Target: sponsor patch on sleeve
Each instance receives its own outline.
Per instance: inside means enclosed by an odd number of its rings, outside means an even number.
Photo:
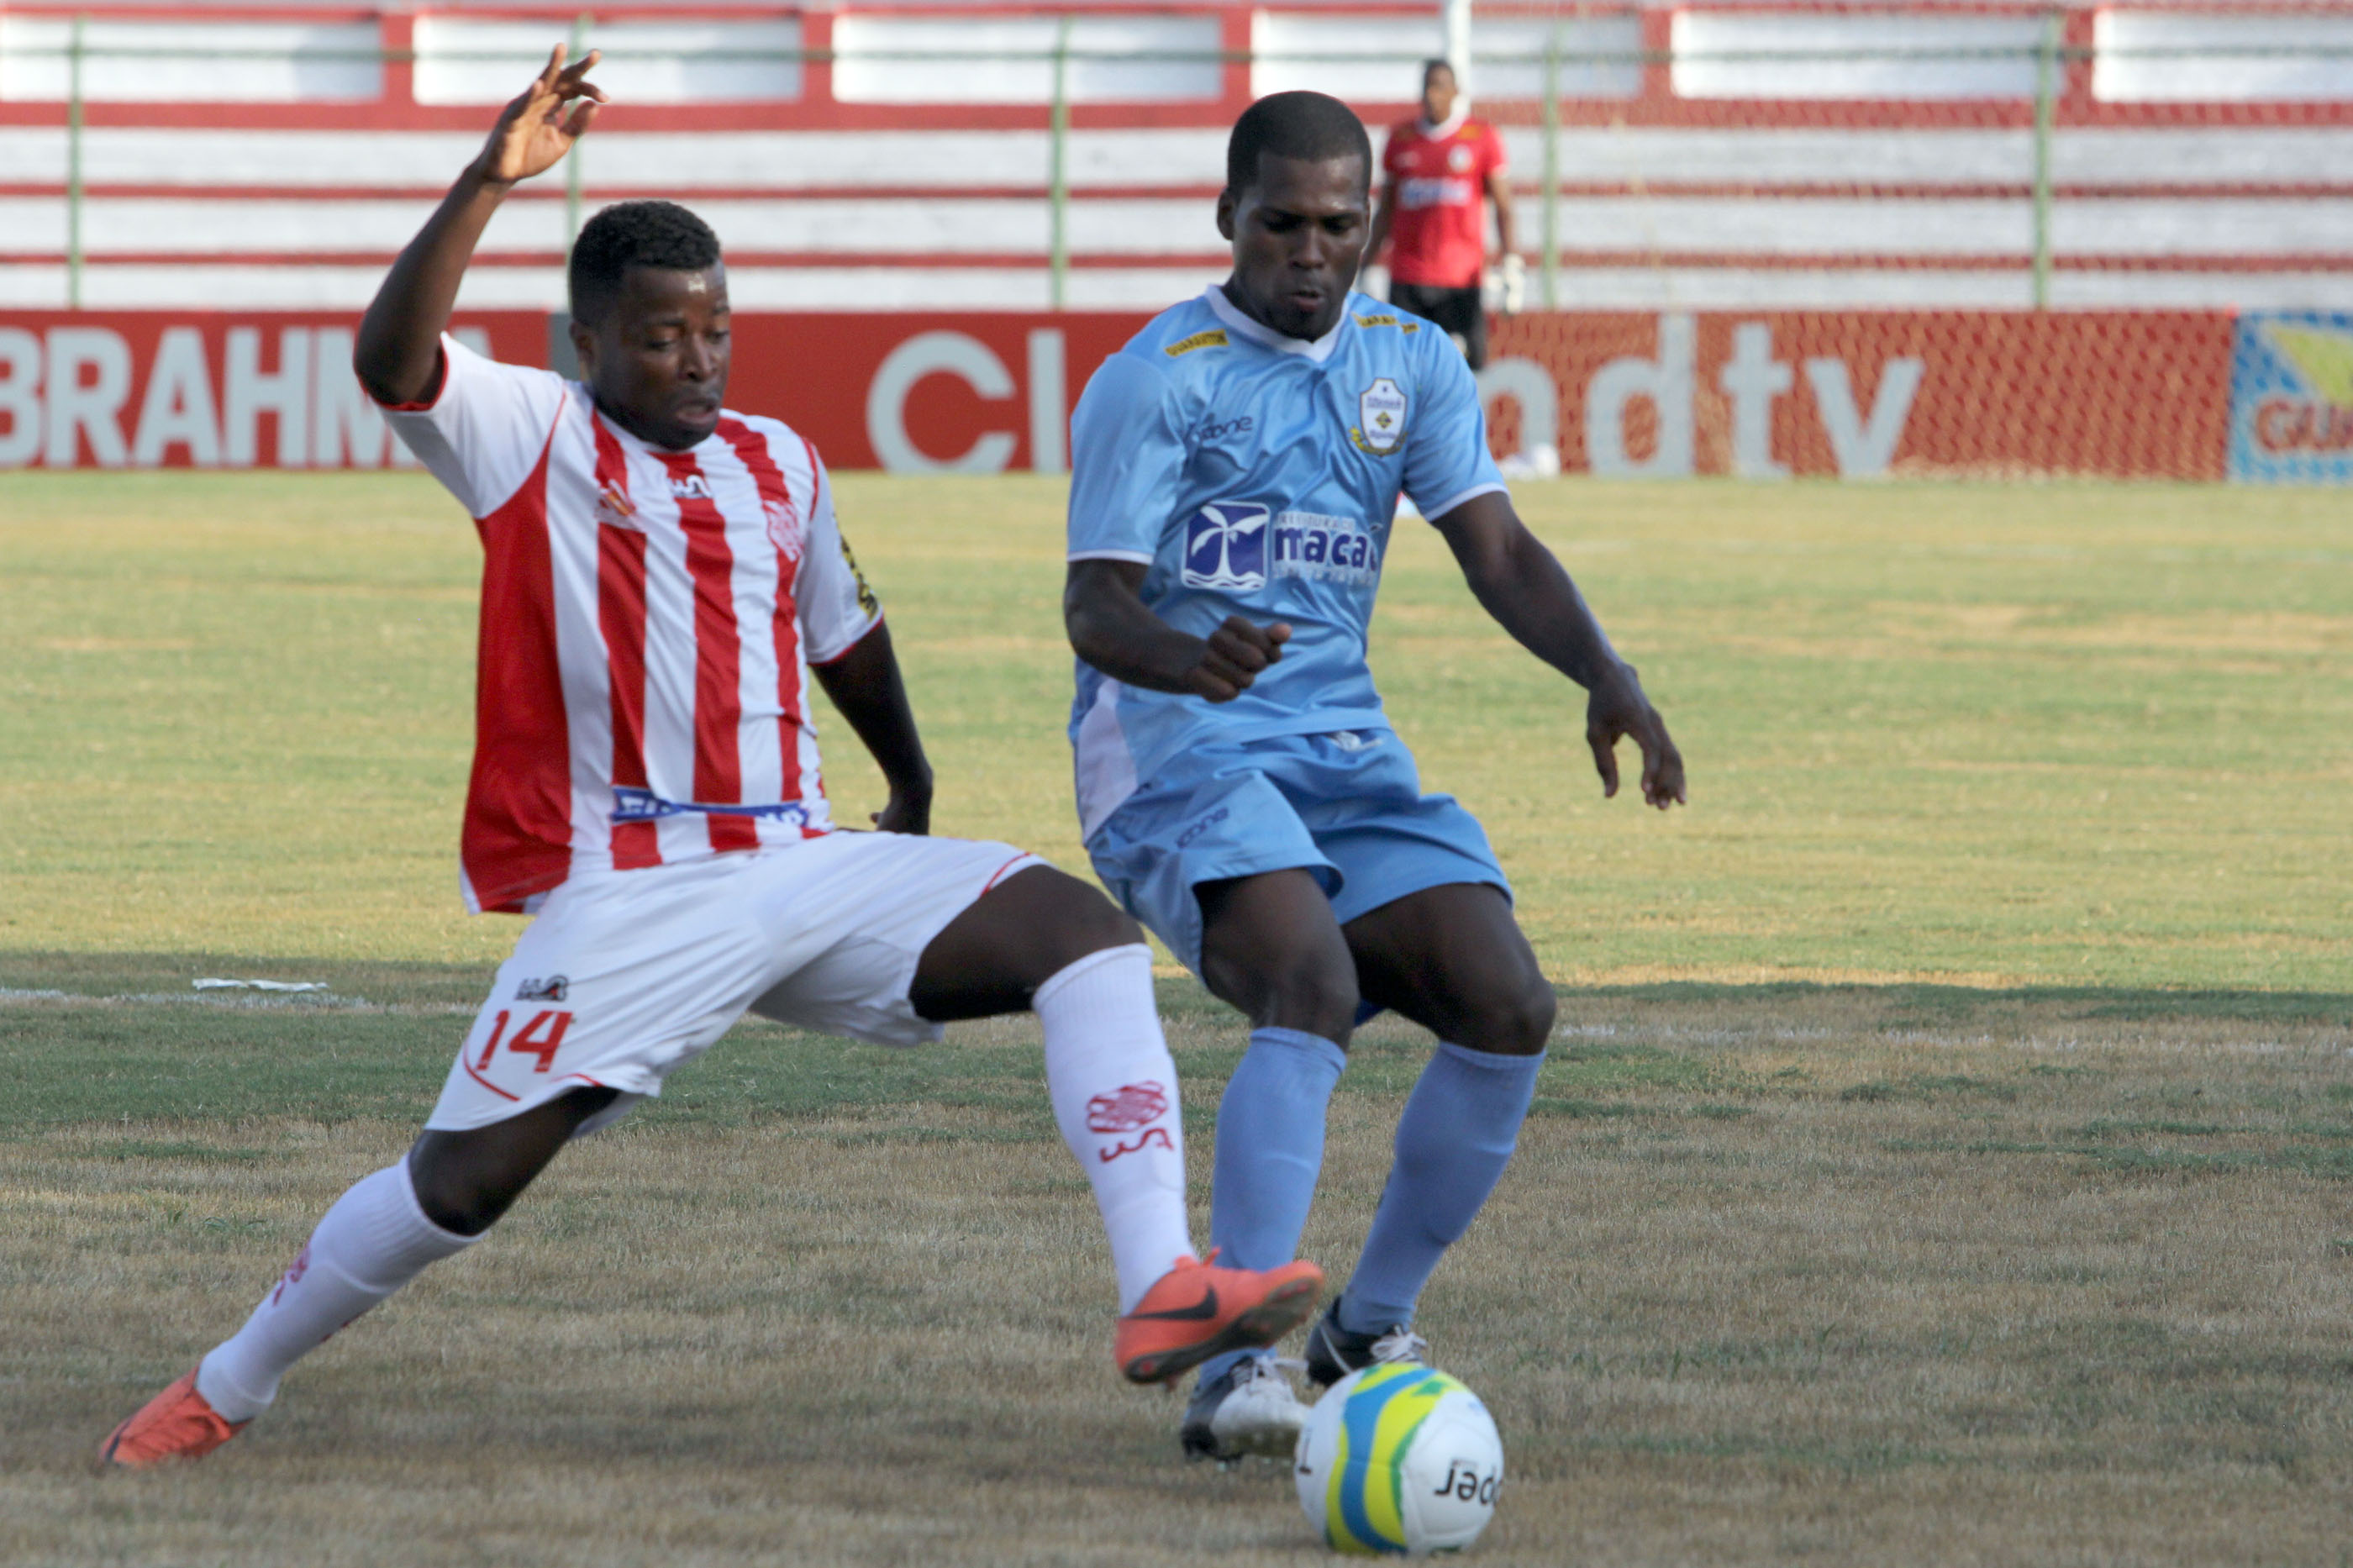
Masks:
[[[840,552],[855,582],[857,596],[861,611],[871,617],[880,613],[879,601],[866,580],[845,535],[839,535]]]
[[[1172,359],[1202,348],[1226,346],[1229,342],[1228,333],[1221,328],[1213,328],[1195,333],[1166,346],[1164,352]]]

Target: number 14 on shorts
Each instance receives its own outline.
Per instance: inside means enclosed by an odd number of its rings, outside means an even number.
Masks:
[[[502,1041],[508,1052],[535,1056],[534,1074],[548,1073],[574,1016],[570,1011],[538,1010],[510,1038],[507,1034],[513,1016],[513,1010],[501,1010],[496,1015],[491,1031],[473,1065],[478,1073],[491,1070]]]

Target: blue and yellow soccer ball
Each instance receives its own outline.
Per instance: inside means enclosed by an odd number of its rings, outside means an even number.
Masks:
[[[1421,1554],[1462,1550],[1476,1540],[1492,1518],[1504,1477],[1504,1451],[1499,1434],[1482,1402],[1457,1379],[1419,1363],[1388,1362],[1362,1369],[1332,1386],[1313,1409],[1295,1449],[1294,1479],[1303,1509],[1331,1548],[1344,1552]]]

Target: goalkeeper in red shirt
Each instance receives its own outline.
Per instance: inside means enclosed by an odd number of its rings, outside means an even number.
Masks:
[[[1389,244],[1390,302],[1438,325],[1455,338],[1473,371],[1484,367],[1487,331],[1481,287],[1486,260],[1485,203],[1494,203],[1501,255],[1498,265],[1504,314],[1516,313],[1525,300],[1525,268],[1514,247],[1514,226],[1503,141],[1492,124],[1468,116],[1452,67],[1441,58],[1425,63],[1419,118],[1393,128],[1383,158],[1384,186],[1366,255],[1377,258],[1385,241]]]

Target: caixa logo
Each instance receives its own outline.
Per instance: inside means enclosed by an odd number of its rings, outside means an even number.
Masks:
[[[1263,505],[1219,500],[1203,506],[1187,521],[1181,578],[1186,587],[1228,590],[1254,590],[1265,584],[1270,510]]]

